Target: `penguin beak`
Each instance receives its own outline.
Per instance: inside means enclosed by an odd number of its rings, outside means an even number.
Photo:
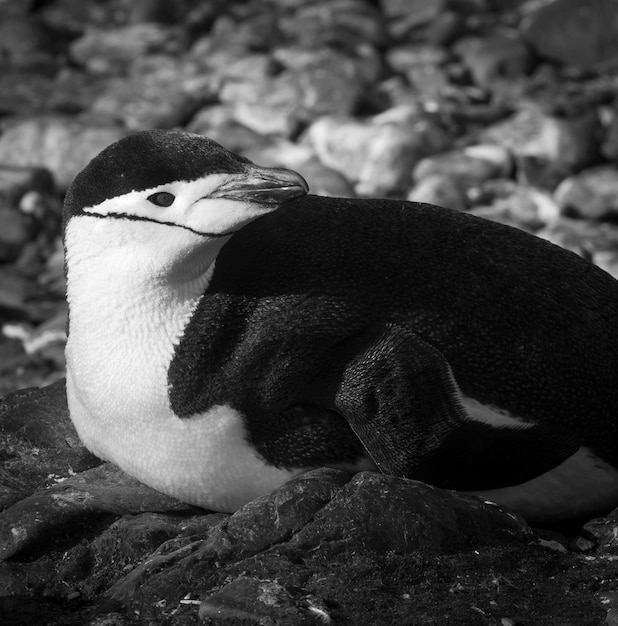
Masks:
[[[210,198],[218,198],[260,204],[274,207],[306,195],[309,190],[308,184],[302,176],[295,171],[282,168],[268,168],[249,165],[245,173],[231,177],[209,195]]]

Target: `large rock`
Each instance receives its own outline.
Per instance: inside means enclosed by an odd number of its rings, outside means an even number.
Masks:
[[[59,187],[66,189],[77,173],[87,165],[89,161],[108,145],[118,140],[127,134],[127,130],[113,124],[82,121],[71,116],[53,115],[43,115],[17,120],[10,124],[0,136],[0,164],[27,167],[37,166],[46,168],[52,172]]]
[[[618,219],[618,169],[613,165],[604,165],[584,170],[576,175],[564,179],[555,191],[555,197],[558,204],[564,212],[568,212],[589,219]]]
[[[391,195],[406,190],[412,182],[412,170],[420,159],[430,154],[443,151],[449,145],[450,136],[437,122],[428,117],[421,116],[405,117],[383,115],[371,120],[361,121],[350,118],[322,117],[309,128],[307,137],[318,157],[325,165],[340,172],[348,180],[355,183],[355,190],[358,195],[372,197]]]
[[[279,57],[287,66],[285,70],[274,76],[255,75],[249,74],[229,80],[222,87],[219,96],[232,110],[237,121],[261,134],[278,134],[288,136],[297,131],[299,127],[324,115],[348,115],[357,107],[367,86],[366,67],[362,59],[330,50],[311,52],[299,50],[280,50]]]
[[[507,119],[488,126],[481,131],[479,136],[482,141],[500,145],[510,150],[516,157],[519,168],[532,184],[547,188],[553,188],[566,176],[598,162],[600,158],[599,144],[602,133],[602,127],[596,111],[589,111],[570,117],[560,117],[547,114],[535,106],[528,106]]]
[[[183,30],[151,22],[130,25],[108,29],[92,29],[72,43],[70,50],[73,60],[95,74],[124,74],[134,61],[148,54],[162,53],[175,55],[185,50],[187,45],[186,36]]]
[[[609,70],[618,66],[618,23],[616,19],[618,4],[615,0],[554,0],[543,3],[529,15],[522,28],[528,39],[538,55],[564,64],[588,69]]]
[[[0,565],[0,608],[5,624],[124,624],[195,623],[204,618],[220,624],[263,623],[268,624],[365,623],[381,625],[410,622],[471,625],[523,623],[534,615],[534,623],[600,626],[606,614],[592,582],[610,574],[611,562],[600,558],[582,567],[578,555],[552,550],[556,542],[540,541],[517,515],[481,499],[438,489],[414,481],[371,473],[350,474],[330,468],[306,473],[229,515],[205,512],[162,495],[88,455],[78,442],[67,415],[62,384],[41,390],[16,393],[3,401],[0,432],[9,450],[1,477],[11,476],[9,487],[21,493],[0,515],[0,548],[5,559]]]

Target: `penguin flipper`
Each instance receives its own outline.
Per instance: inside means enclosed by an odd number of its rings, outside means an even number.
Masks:
[[[571,433],[557,428],[524,423],[513,426],[497,426],[472,419],[461,402],[461,393],[447,360],[439,351],[405,328],[394,325],[387,325],[356,338],[335,396],[335,408],[347,421],[381,471],[385,473],[417,479],[440,487],[461,490],[477,490],[520,484],[557,466],[576,452],[581,444]]]

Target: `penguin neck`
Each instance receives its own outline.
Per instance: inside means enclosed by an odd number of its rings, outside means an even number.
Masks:
[[[167,372],[175,348],[213,273],[215,258],[224,241],[196,242],[197,235],[178,229],[161,233],[165,239],[154,253],[147,237],[149,227],[158,237],[165,227],[123,220],[103,219],[86,216],[71,219],[65,233],[67,276],[67,297],[69,304],[69,335],[66,351],[68,392],[73,395],[72,417],[80,435],[94,452],[105,458],[110,455],[100,447],[98,430],[111,428],[128,419],[136,433],[141,424],[151,429],[171,415],[167,391]],[[123,243],[120,231],[134,227],[142,237],[128,237]]]

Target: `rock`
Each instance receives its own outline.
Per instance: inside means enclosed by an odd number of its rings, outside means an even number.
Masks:
[[[489,542],[520,541],[529,537],[529,529],[522,519],[492,503],[456,492],[445,491],[414,481],[368,472],[363,472],[356,475],[336,493],[329,503],[314,514],[313,519],[294,535],[290,542],[291,549],[302,553],[314,549],[329,550],[353,543],[375,551],[405,553],[420,552],[426,556],[442,554],[462,549],[471,543],[479,545]]]
[[[417,183],[432,175],[441,175],[452,178],[461,188],[466,189],[479,185],[492,178],[501,178],[509,176],[513,166],[511,156],[508,150],[500,146],[486,145],[479,145],[434,155],[421,159],[414,168],[413,177]]]
[[[534,64],[534,60],[525,42],[514,32],[498,32],[489,36],[464,38],[455,44],[455,51],[459,54],[470,73],[475,84],[480,87],[491,91],[496,90],[496,81],[511,81],[520,79],[530,73]]]
[[[52,363],[55,371],[63,372],[66,364],[64,352],[67,336],[66,334],[68,307],[63,298],[56,314],[38,326],[33,326],[25,322],[9,324],[4,325],[3,332],[6,336],[21,342],[25,353],[29,355],[37,355],[48,363]]]
[[[263,623],[262,620],[273,620],[278,623],[300,624],[304,622],[302,613],[292,593],[284,586],[276,581],[259,579],[251,577],[241,576],[211,595],[200,603],[198,616],[202,619],[226,619],[233,618]]]
[[[304,48],[321,48],[325,46],[335,46],[340,49],[353,51],[360,46],[382,46],[388,41],[380,13],[371,3],[364,0],[334,0],[336,1],[301,4],[289,17],[284,14],[278,22],[278,26],[285,37]]]
[[[532,11],[522,25],[522,30],[537,54],[542,57],[568,65],[601,71],[618,67],[618,25],[615,20],[616,4],[615,0],[554,0],[541,4],[537,9]]]
[[[53,97],[55,89],[55,80],[46,72],[37,72],[9,67],[3,67],[0,76],[0,111],[3,115],[20,114],[32,114],[48,106],[50,101]]]
[[[441,174],[437,173],[424,176],[412,187],[406,198],[409,201],[416,202],[427,203],[456,210],[464,211],[467,207],[466,196],[456,179],[447,174]]]
[[[0,560],[4,560],[23,550],[30,549],[44,539],[48,542],[93,518],[147,512],[176,511],[188,511],[188,506],[149,488],[109,464],[103,464],[70,477],[51,476],[58,483],[43,491],[24,498],[4,510],[0,515]]]
[[[0,21],[0,58],[8,60],[13,67],[18,66],[22,67],[33,66],[50,69],[55,67],[54,55],[62,49],[62,39],[59,32],[54,32],[42,21],[31,15],[2,15]]]
[[[60,381],[42,390],[28,389],[16,392],[0,400],[0,435],[3,453],[0,475],[0,510],[5,509],[59,479],[64,478],[102,463],[82,447],[69,419],[66,401],[64,381]],[[10,550],[9,545],[0,542],[0,550]]]
[[[13,167],[0,165],[0,223],[3,227],[0,231],[0,262],[12,262],[17,260],[22,253],[25,246],[39,233],[43,223],[46,219],[46,202],[42,195],[50,196],[53,192],[53,180],[49,172],[41,168]]]
[[[176,55],[185,50],[187,45],[183,31],[178,29],[164,26],[158,23],[150,22],[135,24],[107,29],[91,29],[71,44],[70,53],[73,60],[84,67],[90,72],[96,74],[124,74],[134,61],[146,55],[160,53],[170,55]]]
[[[220,99],[230,106],[237,121],[261,134],[276,134],[289,136],[297,130],[300,124],[305,124],[323,115],[334,114],[346,115],[357,107],[366,85],[362,75],[364,71],[358,60],[334,51],[323,51],[309,55],[302,55],[301,62],[273,77],[253,79],[250,75],[243,80],[225,82],[219,94]]]
[[[485,182],[480,188],[472,190],[469,196],[469,202],[475,206],[469,211],[474,215],[533,232],[537,231],[549,222],[553,222],[559,214],[559,209],[551,196],[545,191],[528,185],[500,179]]]
[[[29,301],[37,295],[37,288],[35,282],[23,275],[23,273],[10,265],[0,265],[0,313],[4,319],[30,319],[30,314]]]
[[[612,165],[603,165],[587,169],[562,181],[555,191],[554,196],[557,203],[563,213],[574,215],[591,220],[618,218],[618,169]]]
[[[535,107],[527,107],[506,120],[487,127],[479,133],[480,140],[489,143],[495,143],[508,149],[516,156],[519,166],[527,176],[529,183],[552,189],[565,176],[591,165],[599,160],[599,135],[601,127],[597,114],[593,111],[573,118],[561,118],[545,114]]]
[[[108,81],[107,90],[93,101],[91,111],[96,114],[111,119],[120,119],[124,125],[133,130],[152,128],[170,128],[180,125],[190,118],[197,109],[204,104],[215,99],[215,89],[209,76],[198,76],[196,67],[185,62],[165,57],[153,57],[146,57],[141,63],[136,62],[129,77],[117,77]],[[166,94],[166,98],[161,98],[162,93]]]
[[[20,213],[17,209],[4,205],[0,205],[0,223],[2,227],[0,231],[0,263],[15,261],[19,256],[23,248],[32,236],[32,227],[31,222],[26,215]]]
[[[448,2],[445,0],[437,0],[433,2],[425,2],[422,0],[386,0],[381,4],[387,21],[387,27],[390,35],[396,40],[402,40],[413,30],[427,25],[436,20],[448,9]]]
[[[578,219],[570,219],[566,217],[560,217],[535,234],[563,247],[570,250],[598,265],[603,269],[618,279],[618,227],[613,223],[594,222]]]
[[[310,147],[302,144],[295,144],[282,138],[261,146],[257,145],[252,149],[247,149],[242,153],[253,161],[270,167],[284,167],[301,172],[303,176],[309,185],[310,193],[335,197],[354,197],[354,188],[339,172],[322,164]]]
[[[10,204],[14,206],[18,206],[20,201],[25,194],[30,191],[34,191],[44,194],[50,194],[54,193],[54,185],[52,176],[48,170],[38,167],[18,167],[10,164],[0,166],[0,201]]]
[[[386,59],[391,67],[396,71],[406,76],[419,102],[432,102],[441,99],[448,90],[449,80],[444,68],[449,57],[447,51],[436,46],[424,44],[406,44],[390,48],[386,53]]]
[[[7,165],[25,167],[44,167],[52,172],[59,187],[66,189],[77,173],[95,156],[105,147],[126,135],[127,131],[115,125],[82,121],[69,116],[53,115],[42,115],[13,121],[0,136],[0,165]]]
[[[439,124],[428,118],[400,121],[395,117],[391,123],[389,116],[382,116],[364,122],[351,119],[323,117],[309,128],[307,138],[322,163],[344,175],[347,180],[354,182],[356,194],[363,196],[378,196],[391,195],[408,187],[411,181],[413,167],[422,157],[444,150],[450,142],[450,137]]]
[[[0,434],[17,445],[25,463],[39,447],[38,464],[15,466],[16,492],[23,488],[26,495],[0,513],[1,550],[13,556],[0,565],[0,610],[12,609],[18,625],[27,611],[9,598],[28,598],[50,624],[77,623],[195,623],[199,619],[233,618],[265,623],[359,623],[364,620],[379,626],[420,620],[424,623],[453,623],[453,614],[462,618],[455,623],[475,624],[481,607],[486,621],[522,623],[528,614],[541,623],[600,624],[605,613],[591,591],[592,581],[607,577],[612,563],[600,558],[579,569],[573,555],[544,548],[519,517],[479,498],[434,488],[414,481],[365,472],[351,477],[345,472],[326,468],[308,472],[229,515],[201,512],[148,489],[107,464],[89,469],[67,456],[67,442],[74,441],[61,384],[48,389],[18,393],[5,400],[0,419]],[[53,446],[66,450],[58,474],[46,455]],[[39,598],[54,600],[48,607]]]

